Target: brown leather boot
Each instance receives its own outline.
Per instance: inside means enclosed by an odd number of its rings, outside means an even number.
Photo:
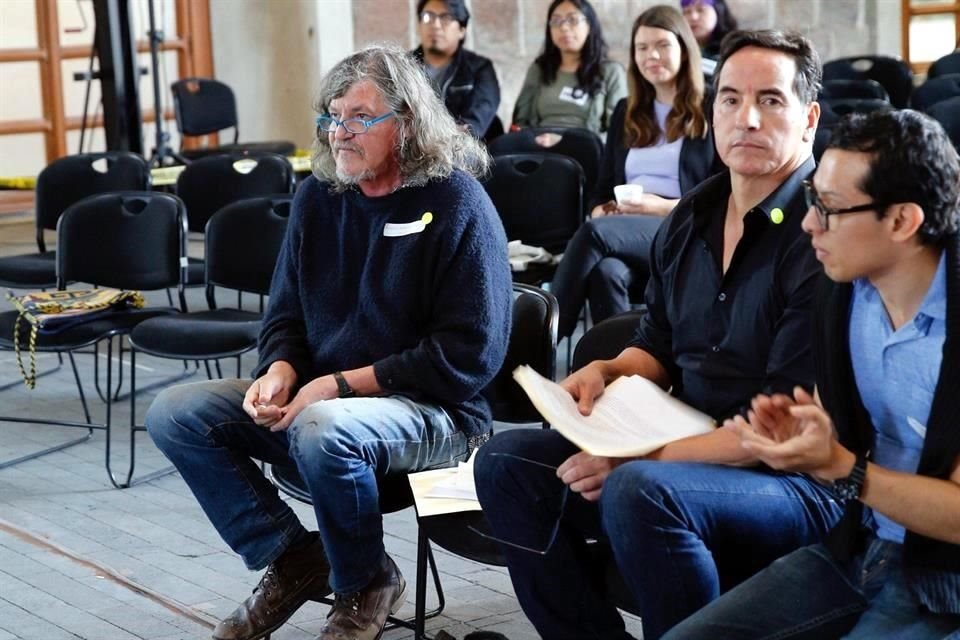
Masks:
[[[380,570],[362,591],[350,594],[336,594],[334,605],[328,614],[328,618],[317,640],[376,640],[382,635],[388,614],[397,612],[404,602],[406,582],[392,559],[385,554]]]
[[[287,550],[270,565],[252,594],[232,613],[217,625],[212,634],[213,640],[258,640],[267,636],[278,628],[309,599],[318,600],[332,593],[328,585],[330,568],[318,535],[314,535],[310,541]]]

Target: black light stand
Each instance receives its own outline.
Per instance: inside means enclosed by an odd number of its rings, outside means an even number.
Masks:
[[[149,29],[147,33],[150,45],[151,70],[153,83],[153,95],[155,122],[155,145],[150,161],[150,167],[159,167],[175,163],[185,164],[189,162],[169,146],[170,134],[164,130],[164,117],[161,99],[161,90],[159,70],[160,66],[160,58],[159,45],[164,41],[164,32],[156,28],[154,0],[148,0]]]

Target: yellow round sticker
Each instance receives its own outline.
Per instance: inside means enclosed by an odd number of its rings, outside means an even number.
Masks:
[[[430,211],[426,212],[422,215],[421,220],[425,225],[431,223],[433,219],[433,215]]]
[[[779,208],[775,208],[771,210],[770,216],[771,220],[774,224],[781,224],[784,219],[784,212]]]

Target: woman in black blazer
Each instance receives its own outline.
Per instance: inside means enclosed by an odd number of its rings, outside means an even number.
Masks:
[[[589,202],[591,217],[571,239],[550,287],[560,304],[560,338],[572,335],[583,303],[588,299],[594,323],[630,308],[629,291],[646,280],[649,247],[664,217],[673,209],[679,197],[722,168],[715,150],[709,125],[699,48],[680,11],[668,6],[655,6],[642,13],[633,24],[629,73],[630,95],[618,104],[612,118],[600,174]],[[628,183],[643,186],[643,195],[634,201],[616,203],[613,186]]]

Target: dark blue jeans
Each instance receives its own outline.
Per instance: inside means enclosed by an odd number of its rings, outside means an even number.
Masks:
[[[845,565],[837,563],[821,544],[803,548],[776,561],[768,568],[724,595],[672,629],[664,640],[711,640],[718,638],[733,640],[820,640],[826,638],[844,638],[848,640],[937,640],[960,638],[960,616],[934,614],[923,608],[908,586],[900,563],[901,545],[872,538],[864,552]]]
[[[450,466],[467,456],[467,439],[442,408],[397,396],[323,401],[307,406],[286,431],[272,432],[255,424],[240,407],[250,380],[224,380],[176,386],[161,393],[148,410],[145,421],[153,441],[175,465],[221,536],[252,570],[263,568],[306,533],[302,524],[253,459],[297,467],[312,496],[319,532],[332,569],[330,585],[338,593],[356,592],[367,585],[379,568],[384,552],[382,523],[376,477],[382,474]]]
[[[584,223],[569,242],[549,288],[558,300],[560,311],[559,338],[569,337],[575,329],[582,306],[589,299],[591,317],[594,323],[631,309],[629,291],[646,280],[648,272],[650,245],[664,218],[645,215],[617,215],[592,219]]]
[[[604,572],[586,542],[589,537],[607,541],[643,622],[645,640],[654,640],[675,624],[720,595],[721,590],[754,573],[793,549],[818,541],[842,514],[832,494],[804,476],[705,464],[639,461],[624,464],[607,477],[599,504],[587,502],[574,493],[567,498],[556,538],[545,555],[502,545],[519,602],[541,636],[552,639],[625,638],[624,626],[608,590]],[[564,486],[553,471],[530,461],[555,467],[578,450],[555,431],[523,429],[498,434],[479,451],[475,469],[478,496],[496,537],[531,549],[545,549],[559,515]]]

